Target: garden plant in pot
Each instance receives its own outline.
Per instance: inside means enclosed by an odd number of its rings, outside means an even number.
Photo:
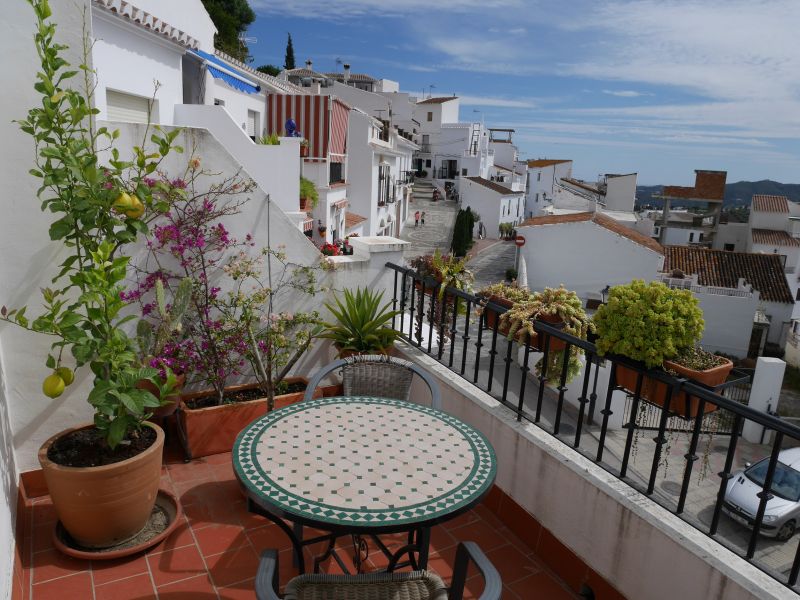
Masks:
[[[575,292],[560,286],[556,288],[546,288],[541,292],[534,292],[529,299],[515,304],[506,312],[500,316],[500,325],[505,328],[507,339],[524,343],[529,340],[530,345],[543,351],[547,348],[547,361],[545,366],[543,357],[535,366],[537,374],[547,379],[559,379],[566,360],[567,366],[567,377],[565,383],[570,381],[578,374],[583,350],[574,345],[569,347],[569,356],[565,356],[567,345],[565,341],[552,336],[540,335],[534,328],[534,321],[539,320],[561,328],[564,332],[581,339],[586,339],[587,335],[594,330],[594,325],[585,312],[581,301]]]
[[[493,330],[496,323],[500,334],[504,336],[508,335],[508,324],[503,324],[499,323],[499,312],[488,306],[489,302],[507,309],[511,309],[516,304],[528,301],[532,299],[532,295],[529,290],[520,287],[515,284],[509,284],[501,282],[487,286],[478,291],[477,295],[485,301],[478,309],[478,313],[485,315],[485,328]]]
[[[697,346],[704,329],[704,322],[698,300],[690,290],[671,288],[662,283],[635,280],[628,284],[611,287],[606,304],[600,306],[594,316],[598,337],[596,345],[599,354],[614,354],[621,355],[642,363],[642,369],[660,367],[676,375],[713,387],[725,381],[733,367],[731,360],[706,352]],[[686,418],[693,418],[699,415],[699,400],[681,391],[677,396],[670,399],[669,412]],[[669,390],[668,386],[644,375],[641,390],[641,397],[651,403],[663,407]],[[617,384],[634,394],[638,376],[636,371],[618,364],[615,370]],[[716,406],[705,403],[703,413],[714,412]]]
[[[87,398],[94,411],[93,423],[62,431],[45,442],[38,453],[52,502],[62,526],[77,545],[87,548],[108,548],[136,536],[148,521],[159,489],[164,432],[145,420],[162,403],[149,391],[137,388],[137,381],[148,380],[163,398],[175,386],[175,376],[169,371],[162,382],[156,369],[140,366],[134,342],[123,325],[133,317],[122,315],[127,303],[123,298],[129,260],[124,250],[148,230],[148,223],[167,210],[170,201],[163,195],[154,195],[145,180],[171,152],[180,150],[173,143],[179,132],[151,131],[154,148],[133,148],[133,162],[122,161],[113,144],[119,133],[96,127],[89,88],[82,93],[67,87],[74,74],[60,55],[64,47],[54,42],[55,26],[49,21],[50,9],[46,0],[31,0],[36,19],[35,41],[42,64],[35,87],[41,94],[41,106],[31,109],[20,127],[34,139],[36,167],[30,173],[43,181],[38,193],[44,210],[56,216],[49,229],[50,239],[61,244],[67,254],[51,287],[43,290],[44,312],[33,320],[26,317],[26,309],[0,309],[1,318],[26,329],[51,336],[54,342],[45,364],[51,372],[42,385],[45,394],[54,399],[74,380],[74,373],[64,363],[74,361],[76,368],[89,365],[93,384]],[[111,147],[108,164],[101,163],[98,149]],[[81,65],[87,85],[93,74]]]
[[[343,290],[344,301],[338,297],[334,297],[334,303],[325,303],[326,307],[334,317],[335,321],[324,323],[326,329],[319,337],[332,340],[341,359],[356,354],[386,354],[401,334],[390,326],[392,319],[401,313],[395,310],[390,310],[391,301],[383,302],[384,292],[374,292],[366,288],[359,288],[354,292],[348,289]]]
[[[300,211],[310,211],[317,207],[318,201],[318,192],[312,181],[302,176],[300,178]]]
[[[238,215],[245,201],[238,197],[252,189],[252,183],[236,176],[205,186],[205,180],[213,175],[196,170],[186,173],[183,197],[172,203],[170,210],[155,228],[137,291],[144,312],[152,302],[155,278],[169,288],[187,277],[193,283],[180,340],[167,348],[165,354],[178,363],[191,366],[189,382],[197,391],[183,395],[178,413],[179,432],[188,458],[230,451],[236,436],[251,421],[278,406],[300,399],[307,382],[304,378],[288,378],[288,373],[309,346],[320,327],[316,313],[279,311],[278,307],[298,302],[301,295],[313,295],[317,291],[315,269],[288,263],[284,250],[267,248],[257,251],[250,235],[241,240],[234,238],[224,225],[224,219]],[[232,386],[232,381],[249,378],[254,383]]]

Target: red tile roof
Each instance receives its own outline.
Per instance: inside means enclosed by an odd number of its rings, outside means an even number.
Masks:
[[[185,47],[195,49],[199,48],[199,41],[183,31],[172,26],[168,23],[141,9],[130,2],[118,2],[114,0],[94,0],[94,4],[108,11],[128,20],[133,24],[143,29],[149,30]]]
[[[702,248],[678,246],[667,246],[664,271],[669,272],[678,269],[688,275],[696,274],[700,285],[720,287],[738,288],[738,279],[742,278],[760,292],[761,299],[765,301],[794,304],[794,300],[785,276],[783,262],[778,254],[765,254],[732,252]]]
[[[347,229],[349,229],[358,225],[367,220],[366,217],[347,211],[345,215],[345,225]]]
[[[770,212],[789,213],[788,197],[775,195],[753,195],[752,200],[752,210],[760,212]]]
[[[515,191],[494,181],[491,181],[481,177],[466,177],[466,179],[473,182],[481,185],[503,195],[520,195],[525,193],[522,191]]]
[[[582,212],[578,213],[559,215],[547,215],[528,219],[517,226],[518,229],[522,227],[581,222],[591,222],[609,231],[660,254],[664,254],[664,249],[657,241],[620,223],[612,218],[600,213]]]
[[[764,229],[752,229],[752,235],[753,243],[772,246],[779,246],[800,247],[800,240],[794,238],[784,231],[780,231]]]
[[[418,102],[417,104],[441,104],[458,98],[455,96],[449,96],[447,97],[434,97],[425,99]]]
[[[552,166],[558,164],[572,162],[572,160],[556,159],[537,159],[533,160],[527,160],[528,167],[533,168]]]

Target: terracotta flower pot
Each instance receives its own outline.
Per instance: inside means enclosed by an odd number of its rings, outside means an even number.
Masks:
[[[391,347],[384,348],[369,352],[361,352],[353,350],[348,349],[342,350],[337,344],[333,344],[337,351],[337,357],[341,359],[347,358],[352,356],[366,354],[373,354],[388,355],[390,351]]]
[[[665,361],[663,367],[672,370],[684,377],[712,388],[725,382],[733,367],[733,363],[725,358],[726,363],[705,371],[696,371],[671,361]],[[690,399],[685,392],[680,392],[677,396],[670,399],[669,412],[688,419],[697,417],[700,413],[699,408],[700,400],[693,395]],[[667,385],[652,378],[644,376],[641,391],[641,397],[650,403],[661,407],[665,406],[668,389]],[[617,384],[633,394],[636,388],[637,378],[637,372],[622,365],[616,365],[616,376]],[[716,411],[718,406],[708,403],[704,403],[703,415]]]
[[[177,375],[177,383],[173,394],[168,397],[169,403],[154,410],[153,413],[153,418],[164,418],[173,414],[177,409],[180,398],[181,390],[185,384],[186,378],[186,374]],[[160,396],[157,387],[148,380],[141,380],[137,382],[136,387],[148,391],[160,400]]]
[[[551,352],[563,350],[565,349],[567,344],[566,341],[560,339],[546,334],[542,334],[542,339],[539,347],[543,351],[548,338],[550,339],[549,350]],[[538,319],[552,325],[559,325],[563,324],[562,319],[556,316],[544,315]]]
[[[182,395],[180,403],[180,410],[177,414],[178,420],[178,430],[182,440],[187,459],[191,459],[231,451],[235,440],[240,431],[256,419],[267,414],[267,398],[261,398],[249,401],[226,404],[196,409],[188,408],[186,401],[207,396],[214,392],[207,390]],[[275,396],[275,409],[283,408],[302,400],[306,391]],[[226,391],[247,390],[257,388],[256,383],[238,386],[233,386]],[[308,383],[308,379],[301,377],[285,378],[286,383]],[[314,394],[315,398],[323,396],[319,387]]]
[[[300,210],[303,211],[308,211],[312,210],[312,202],[310,198],[301,197],[300,200]]]
[[[164,432],[160,427],[151,423],[144,424],[154,429],[157,435],[155,442],[148,448],[136,456],[114,464],[92,467],[69,467],[56,464],[47,457],[48,451],[55,441],[69,432],[94,427],[90,424],[63,431],[47,440],[40,448],[38,456],[55,510],[62,525],[75,541],[86,548],[104,548],[120,543],[136,535],[146,524],[158,494],[161,472]]]

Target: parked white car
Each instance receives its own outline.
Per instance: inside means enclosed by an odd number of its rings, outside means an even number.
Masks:
[[[771,493],[767,503],[760,531],[763,535],[785,541],[792,537],[800,522],[800,447],[780,451],[771,487]],[[760,501],[758,494],[762,492],[770,458],[766,458],[735,473],[728,483],[723,504],[723,511],[734,520],[751,528],[754,524]]]

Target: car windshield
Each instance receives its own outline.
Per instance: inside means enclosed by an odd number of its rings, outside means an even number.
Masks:
[[[780,462],[777,462],[771,488],[771,492],[780,497],[787,500],[796,501],[800,500],[800,472]],[[763,487],[769,464],[769,459],[764,459],[745,470],[745,475],[753,482]]]

